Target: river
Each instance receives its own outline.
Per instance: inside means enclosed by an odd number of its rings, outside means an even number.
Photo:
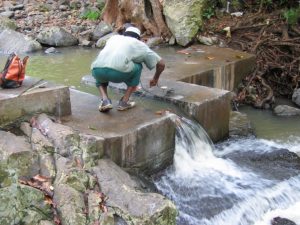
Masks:
[[[174,201],[179,210],[178,224],[194,225],[269,225],[272,218],[279,216],[292,220],[300,225],[300,175],[297,170],[266,161],[252,165],[247,159],[254,157],[257,162],[260,156],[270,158],[270,154],[287,149],[300,154],[300,126],[299,118],[283,118],[274,116],[271,111],[263,110],[255,110],[250,107],[241,107],[240,111],[247,114],[255,131],[255,136],[231,138],[220,143],[212,144],[202,128],[192,121],[182,118],[182,122],[177,131],[176,144],[176,150],[173,166],[155,176],[155,183],[158,190]],[[59,54],[46,54],[42,52],[31,54],[26,73],[31,76],[36,77],[66,85],[72,88],[98,95],[96,87],[88,87],[81,84],[81,77],[90,73],[90,64],[98,53],[99,49],[81,48],[63,48]],[[170,107],[166,104],[149,99],[133,96],[134,99],[139,101],[144,107]],[[3,68],[7,56],[0,55],[0,67]],[[111,91],[113,98],[118,98],[118,92]]]

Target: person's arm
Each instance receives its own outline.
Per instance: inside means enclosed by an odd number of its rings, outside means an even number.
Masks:
[[[155,73],[153,77],[150,81],[149,86],[150,84],[150,87],[156,86],[158,82],[159,78],[161,74],[164,70],[165,68],[165,64],[163,60],[161,59],[156,65],[156,69]]]

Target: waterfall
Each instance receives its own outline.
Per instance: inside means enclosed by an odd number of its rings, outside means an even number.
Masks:
[[[177,125],[176,142],[176,147],[173,166],[168,169],[161,175],[155,179],[156,186],[161,193],[173,200],[179,211],[179,215],[177,219],[177,224],[192,225],[269,225],[272,218],[282,215],[300,225],[300,215],[293,215],[293,210],[299,209],[300,203],[300,175],[279,181],[280,180],[269,179],[245,167],[238,165],[225,156],[234,151],[243,152],[250,149],[269,149],[269,143],[263,140],[251,139],[240,139],[214,146],[203,128],[199,125],[183,117]]]

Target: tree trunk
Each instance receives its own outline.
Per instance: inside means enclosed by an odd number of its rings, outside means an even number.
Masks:
[[[112,24],[118,29],[122,27],[126,23],[131,23],[138,27],[144,33],[148,35],[158,36],[163,38],[167,40],[171,37],[171,33],[164,20],[162,12],[162,6],[158,0],[107,0],[102,16],[103,21],[107,23]]]

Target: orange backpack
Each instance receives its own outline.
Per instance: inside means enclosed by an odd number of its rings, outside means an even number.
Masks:
[[[26,66],[29,56],[24,57],[22,61],[19,57],[19,56],[14,53],[12,53],[7,60],[7,61],[3,70],[0,74],[0,83],[2,88],[16,88],[21,86],[23,81],[25,78],[25,70]]]

